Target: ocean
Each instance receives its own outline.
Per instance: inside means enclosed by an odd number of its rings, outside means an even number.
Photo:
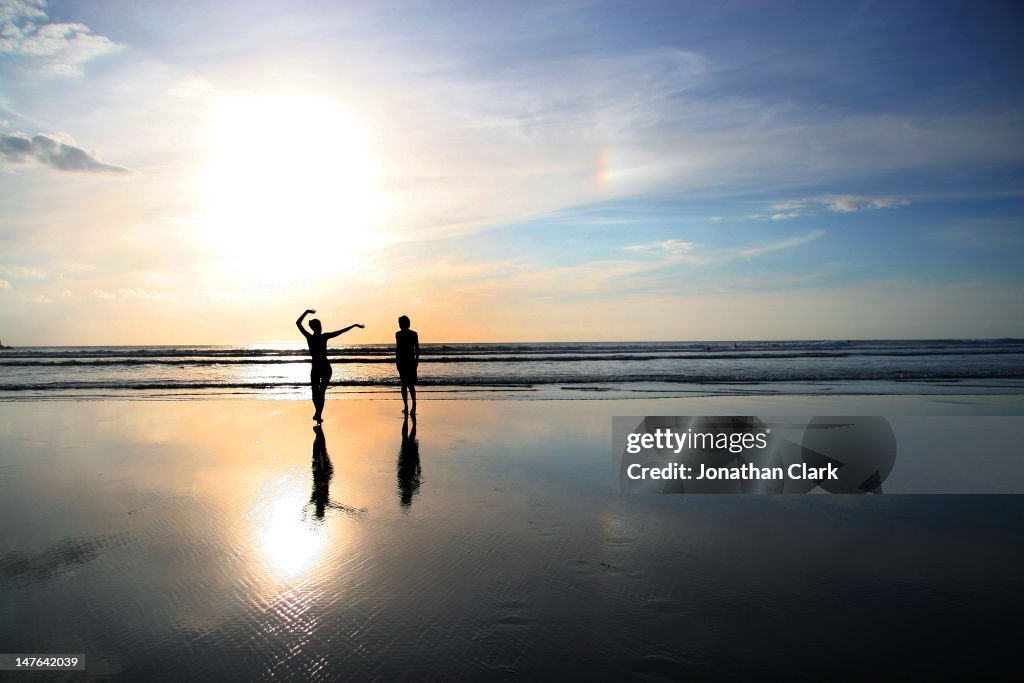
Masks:
[[[437,397],[538,399],[543,398],[615,398],[736,394],[868,394],[1017,393],[1024,390],[1024,339],[926,340],[665,342],[424,344],[419,372],[421,389]],[[310,360],[303,344],[243,346],[120,346],[28,347],[0,351],[0,400],[55,398],[178,398],[200,396],[254,395],[267,398],[306,398]],[[398,382],[391,345],[332,346],[329,350],[334,371],[330,394],[336,398],[393,392]]]

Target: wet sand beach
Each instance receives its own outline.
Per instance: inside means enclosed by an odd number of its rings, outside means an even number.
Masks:
[[[674,414],[1019,414],[1019,397],[783,397],[620,401],[424,400],[415,425],[403,421],[398,400],[329,400],[321,435],[312,429],[309,402],[266,400],[136,401],[24,401],[5,403],[0,414],[0,511],[4,518],[0,556],[0,638],[7,652],[85,654],[88,678],[123,680],[271,680],[611,679],[668,680],[777,672],[798,680],[1008,669],[1021,631],[1017,621],[1024,594],[1024,500],[1017,496],[623,496],[612,493],[611,415]]]

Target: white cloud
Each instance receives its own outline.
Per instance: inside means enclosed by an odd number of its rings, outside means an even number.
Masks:
[[[870,197],[851,195],[828,195],[819,199],[829,210],[837,212],[853,212],[867,210],[892,208],[909,204],[908,200],[890,197]]]
[[[45,0],[0,0],[0,21],[4,22],[25,19],[41,19],[45,20],[47,16],[43,8],[46,4]]]
[[[79,76],[83,74],[82,64],[97,57],[119,51],[121,47],[106,37],[94,34],[88,26],[80,23],[51,23],[44,9],[45,2],[29,0],[3,0],[0,4],[0,55],[8,55],[18,58],[28,67],[39,72],[55,76]]]
[[[4,280],[0,279],[0,289],[8,289],[12,286],[11,285],[7,280]]]
[[[749,248],[741,251],[740,256],[747,258],[753,258],[768,253],[791,248],[803,245],[818,239],[827,233],[825,230],[819,229],[807,233],[803,235],[760,246]]]
[[[0,158],[16,163],[34,163],[62,171],[88,173],[118,175],[125,175],[135,173],[126,167],[100,161],[94,152],[86,150],[73,144],[59,140],[57,136],[38,134],[30,137],[25,134],[15,133],[0,135]],[[58,136],[68,140],[67,136]]]
[[[699,255],[690,253],[704,246],[700,244],[673,239],[624,247],[625,250],[639,253],[660,255],[662,259],[652,265],[657,268],[684,262],[704,265],[738,258],[750,258],[803,245],[818,239],[827,233],[824,229],[817,229],[804,234],[767,244],[753,246],[741,249],[715,249]]]
[[[769,217],[773,220],[780,220],[794,218],[809,214],[813,214],[822,209],[833,212],[848,213],[868,210],[889,209],[907,205],[911,202],[906,199],[894,197],[877,197],[860,195],[840,194],[830,194],[814,197],[780,202],[772,205],[771,209],[776,212]]]
[[[179,298],[164,294],[151,292],[141,288],[132,288],[130,289],[118,289],[118,296],[127,299],[138,299],[164,301],[177,301]]]
[[[95,298],[105,300],[119,299],[162,301],[179,301],[179,297],[149,291],[142,288],[122,288],[114,292],[101,289],[94,289],[92,293]],[[68,290],[64,290],[71,296],[65,297],[63,293],[61,294],[62,298],[68,298],[75,295]]]

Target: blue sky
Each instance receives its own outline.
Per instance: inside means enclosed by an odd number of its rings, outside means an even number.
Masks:
[[[1024,253],[1024,54],[1017,36],[1024,12],[1016,3],[649,3],[0,2],[0,337],[12,343],[229,343],[289,341],[291,319],[307,306],[321,308],[328,321],[368,323],[367,341],[387,339],[400,312],[443,340],[712,339],[1024,336],[1024,285],[1018,266]]]

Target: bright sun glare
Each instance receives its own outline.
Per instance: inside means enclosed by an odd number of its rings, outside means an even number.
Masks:
[[[303,92],[275,92],[237,96],[217,103],[210,128],[210,160],[206,176],[207,212],[203,240],[219,255],[275,279],[301,279],[313,263],[341,264],[373,243],[373,228],[383,206],[376,185],[378,171],[364,130],[339,104],[324,96]]]
[[[302,496],[284,496],[272,505],[263,531],[262,548],[272,567],[286,576],[291,576],[313,564],[323,549],[325,541],[322,530],[311,528],[309,524],[299,517],[298,512],[302,507]]]

